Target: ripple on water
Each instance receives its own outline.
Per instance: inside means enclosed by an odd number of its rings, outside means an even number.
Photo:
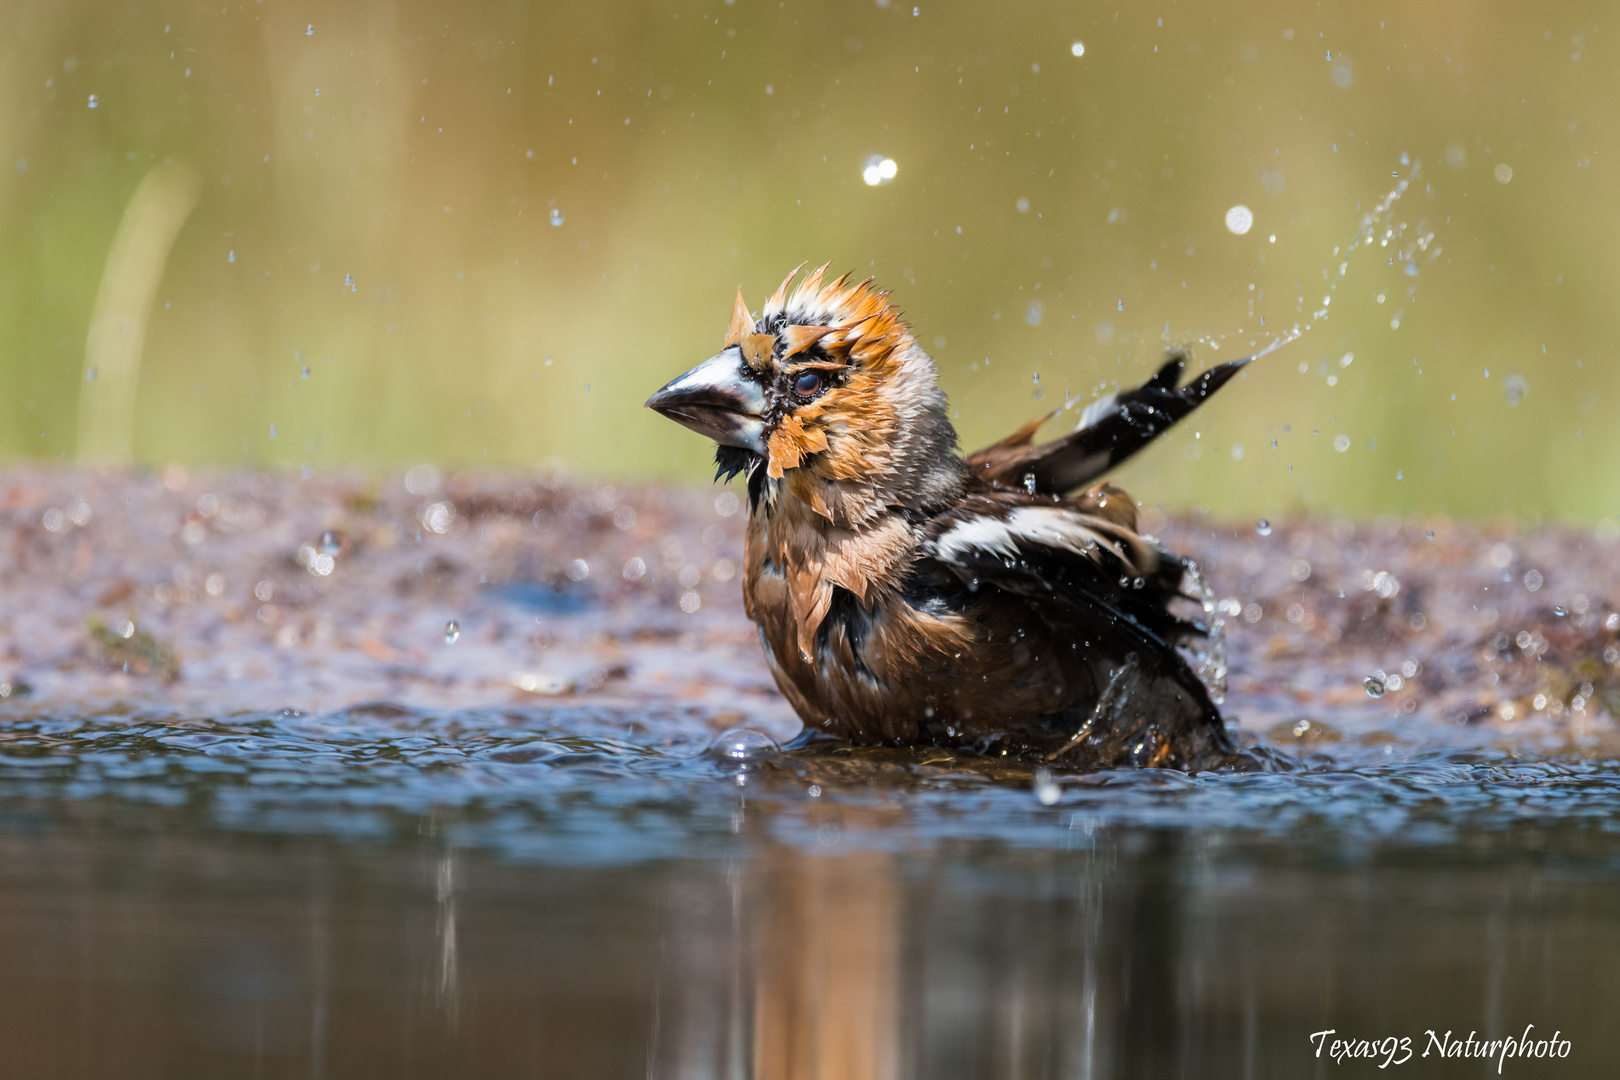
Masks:
[[[626,713],[607,708],[427,712],[376,703],[318,717],[287,709],[200,721],[158,714],[12,718],[0,722],[0,801],[124,799],[189,807],[209,828],[311,831],[354,837],[386,835],[404,820],[454,810],[456,841],[543,860],[617,862],[720,853],[739,842],[739,807],[749,826],[791,843],[825,844],[826,814],[840,814],[839,842],[901,851],[960,841],[992,841],[1019,847],[1071,848],[1101,828],[1150,828],[1308,843],[1328,851],[1370,844],[1403,847],[1452,844],[1467,834],[1539,825],[1610,830],[1620,786],[1620,763],[1574,756],[1530,759],[1493,745],[1402,746],[1345,744],[1335,757],[1317,753],[1254,771],[1227,770],[1191,775],[1165,769],[1039,776],[1025,766],[948,750],[891,750],[818,743],[783,750],[764,734],[741,727],[713,737],[710,718],[696,710]]]

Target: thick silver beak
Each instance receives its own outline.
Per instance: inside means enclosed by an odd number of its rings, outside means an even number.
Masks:
[[[744,374],[744,363],[739,348],[730,347],[672,381],[648,399],[645,405],[680,424],[721,444],[744,448],[761,454],[765,453],[763,414],[767,405],[763,387]]]

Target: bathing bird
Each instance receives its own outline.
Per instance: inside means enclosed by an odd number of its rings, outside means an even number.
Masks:
[[[1071,432],[1037,444],[1036,431],[1064,409],[1037,418],[991,446],[962,457],[936,367],[899,311],[872,281],[825,280],[825,265],[793,284],[802,267],[782,282],[756,318],[738,291],[722,350],[657,391],[645,405],[716,442],[717,479],[745,478],[748,509],[742,593],[775,682],[811,732],[860,744],[948,746],[1081,767],[1211,767],[1235,750],[1215,702],[1225,669],[1212,608],[1195,564],[1139,531],[1136,503],[1101,478],[1203,402],[1243,368],[1248,359],[1221,363],[1181,385],[1186,359],[1173,353],[1142,385],[1092,401]]]

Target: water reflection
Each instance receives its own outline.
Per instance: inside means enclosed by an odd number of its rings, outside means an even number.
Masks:
[[[291,835],[251,838],[199,828],[182,812],[149,804],[7,805],[0,842],[0,1027],[23,1076],[354,1075],[768,1077],[1301,1075],[1310,1069],[1307,1034],[1331,1026],[1346,1031],[1562,1029],[1582,1053],[1567,1075],[1604,1075],[1620,1057],[1607,1007],[1620,987],[1615,841],[1602,831],[1551,827],[1516,836],[1479,834],[1444,860],[1370,849],[1348,860],[1320,859],[1292,844],[1248,845],[1216,833],[1104,828],[1061,851],[963,843],[910,856],[773,842],[763,819],[746,829],[735,858],[665,859],[620,866],[526,863],[475,849],[446,852],[423,821],[380,843]]]
[[[754,986],[753,1075],[801,1080],[837,1077],[890,1077],[899,1075],[901,1009],[899,887],[890,856],[870,852],[833,856],[776,850],[759,865],[753,948],[758,971]]]
[[[290,712],[194,721],[148,717],[16,717],[0,722],[0,1030],[22,1075],[217,1076],[1093,1077],[1298,1075],[1311,1069],[1309,1032],[1563,1031],[1577,1047],[1559,1075],[1608,1075],[1620,1054],[1607,1008],[1620,987],[1620,839],[1611,827],[1620,771],[1611,758],[1567,751],[1523,759],[1450,726],[1434,744],[1328,743],[1286,770],[1190,775],[1152,771],[1053,776],[1054,804],[1037,797],[1030,768],[936,751],[857,750],[825,744],[781,752],[758,734],[671,725],[659,746],[624,740],[624,716],[581,709],[443,714],[373,706],[317,717]]]

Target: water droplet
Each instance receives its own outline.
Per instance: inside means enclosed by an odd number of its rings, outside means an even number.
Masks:
[[[341,549],[341,539],[337,533],[331,530],[327,530],[322,533],[319,544],[319,552],[335,556]]]
[[[1351,441],[1347,435],[1341,434],[1334,439],[1333,445],[1335,450],[1342,453],[1347,452],[1350,447]]]
[[[1240,204],[1230,208],[1225,215],[1225,225],[1230,232],[1237,235],[1245,235],[1253,225],[1254,217],[1252,212],[1247,206]]]
[[[563,212],[557,208],[551,208],[549,219],[551,225],[555,227],[559,227],[563,225],[565,220]]]
[[[132,638],[136,631],[136,627],[133,621],[125,620],[118,626],[118,633],[120,637],[127,640]]]
[[[1511,166],[1505,163],[1498,163],[1493,170],[1493,174],[1496,180],[1503,184],[1509,183],[1513,179],[1514,172]]]
[[[726,761],[754,764],[762,763],[776,759],[781,753],[777,743],[766,734],[750,728],[734,728],[721,733],[708,747],[705,752],[711,757]]]
[[[863,181],[869,186],[877,186],[886,184],[894,179],[897,174],[897,163],[892,159],[879,154],[871,154],[865,160],[861,173]]]
[[[1037,478],[1035,472],[1027,472],[1023,478],[1023,484],[1027,492],[1031,495],[1035,494],[1037,487]]]
[[[1076,57],[1082,57],[1085,53],[1085,47],[1083,42],[1075,41],[1071,46],[1071,54]]]
[[[1385,694],[1387,686],[1385,673],[1380,670],[1365,678],[1363,682],[1363,686],[1368,695],[1373,698],[1380,698]]]
[[[1257,534],[1263,537],[1271,535],[1272,531],[1272,526],[1268,520],[1263,518],[1258,520],[1256,530]]]
[[[236,260],[234,249],[228,251],[227,260],[228,263],[234,263]]]
[[[460,627],[458,621],[452,620],[446,623],[444,631],[444,640],[447,645],[453,645],[458,641],[460,634]]]
[[[88,96],[88,108],[94,109],[97,108],[99,103],[97,95],[93,94]]]
[[[421,521],[424,527],[436,534],[442,535],[450,531],[455,515],[455,509],[453,503],[439,501],[425,507],[421,516]]]
[[[86,381],[95,381],[99,373],[97,367],[89,367],[86,372]]]
[[[1554,615],[1558,617],[1566,617],[1569,611],[1562,605],[1555,605],[1552,610]]]
[[[310,376],[310,369],[307,365],[302,367],[301,372],[301,377],[307,380]]]
[[[1055,780],[1049,769],[1041,768],[1035,771],[1033,779],[1033,790],[1036,798],[1042,805],[1049,806],[1055,805],[1061,798],[1061,787]]]
[[[306,36],[312,36],[314,32],[313,25],[309,23],[306,27]]]
[[[344,280],[344,285],[349,288],[351,292],[356,291],[357,287],[354,282],[352,274],[346,274]]]

